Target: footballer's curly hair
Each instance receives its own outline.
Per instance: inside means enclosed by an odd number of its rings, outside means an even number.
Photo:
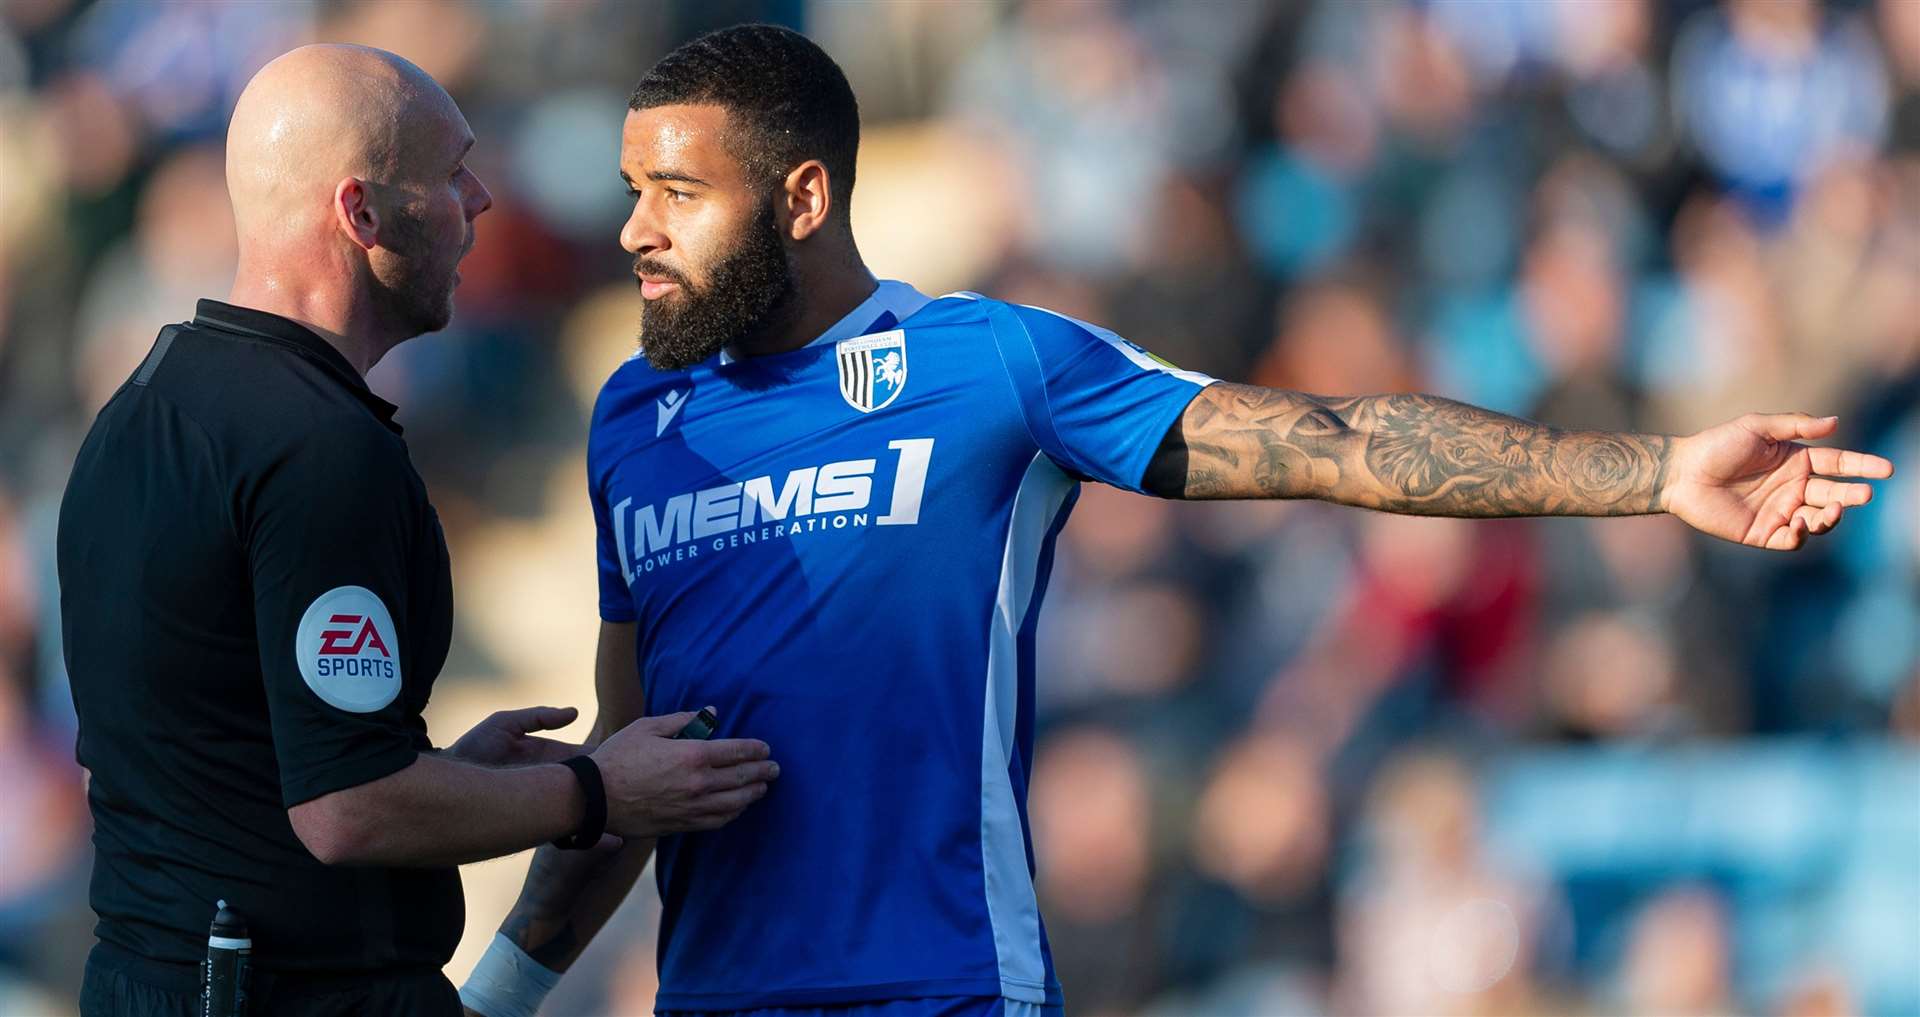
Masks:
[[[636,111],[672,104],[714,104],[727,109],[732,129],[724,141],[732,152],[763,185],[771,185],[805,160],[818,159],[829,172],[831,196],[844,218],[850,206],[859,138],[859,113],[856,99],[841,69],[820,47],[800,33],[774,25],[748,24],[713,31],[686,42],[661,59],[641,80],[629,96],[629,108]]]

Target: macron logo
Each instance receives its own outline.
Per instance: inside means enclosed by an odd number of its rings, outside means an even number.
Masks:
[[[685,392],[669,392],[657,401],[657,420],[656,437],[662,436],[679,411],[684,405],[690,393],[689,389]]]

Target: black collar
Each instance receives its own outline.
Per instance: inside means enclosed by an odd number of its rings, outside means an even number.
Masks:
[[[286,348],[316,363],[334,377],[368,408],[382,423],[398,435],[403,429],[393,419],[398,407],[373,394],[361,376],[338,350],[306,326],[279,315],[209,299],[200,299],[197,304],[194,324],[266,340]]]

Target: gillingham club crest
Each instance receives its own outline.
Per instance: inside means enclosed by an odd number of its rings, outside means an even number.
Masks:
[[[850,406],[865,414],[883,408],[895,400],[903,389],[907,378],[907,363],[904,331],[896,331],[841,341],[836,347],[841,395]]]

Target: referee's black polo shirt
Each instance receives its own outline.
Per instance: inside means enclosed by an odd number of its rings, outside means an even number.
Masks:
[[[458,870],[327,867],[311,856],[291,829],[288,807],[397,772],[430,747],[421,713],[448,649],[452,610],[449,565],[441,529],[387,403],[372,394],[344,356],[308,329],[278,316],[203,299],[193,321],[163,329],[149,356],[99,413],[80,451],[60,510],[58,548],[66,658],[79,721],[78,760],[88,769],[96,853],[91,890],[99,939],[150,959],[191,964],[203,957],[216,899],[227,899],[251,925],[255,965],[270,971],[355,971],[444,965],[457,944],[465,917]]]

